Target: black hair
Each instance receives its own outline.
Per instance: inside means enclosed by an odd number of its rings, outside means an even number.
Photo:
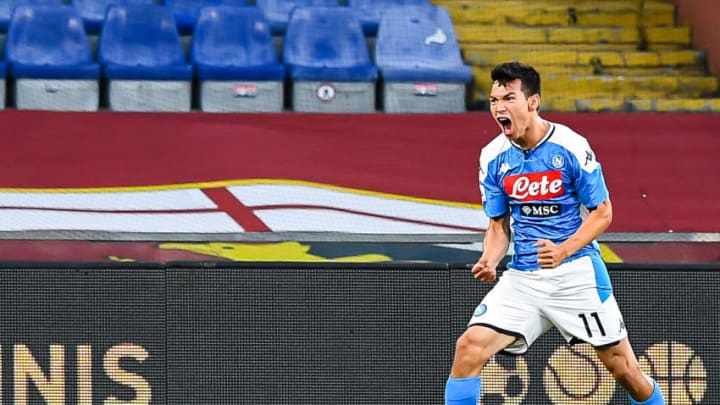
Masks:
[[[515,62],[507,62],[496,66],[491,73],[491,78],[493,82],[497,81],[501,85],[505,85],[517,79],[521,79],[523,93],[525,94],[526,98],[536,94],[541,95],[541,80],[539,74],[532,66],[513,61]]]

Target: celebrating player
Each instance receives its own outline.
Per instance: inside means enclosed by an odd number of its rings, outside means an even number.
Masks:
[[[482,255],[472,269],[473,276],[484,283],[496,280],[496,268],[507,253],[511,237],[514,244],[514,256],[498,282],[477,307],[465,331],[458,340],[451,372],[446,384],[445,401],[447,405],[476,405],[481,393],[481,371],[488,360],[497,353],[524,354],[538,337],[554,326],[570,344],[583,342],[592,344],[598,357],[616,380],[628,393],[631,404],[657,405],[666,403],[657,382],[641,371],[629,340],[596,239],[612,222],[612,208],[600,165],[586,139],[564,125],[547,121],[540,117],[540,76],[532,66],[512,62],[499,65],[491,72],[490,112],[503,132],[481,150],[479,175],[484,209],[490,221],[484,240]]]

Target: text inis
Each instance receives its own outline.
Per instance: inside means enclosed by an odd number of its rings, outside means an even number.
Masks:
[[[504,188],[511,198],[520,201],[527,201],[544,200],[559,196],[563,194],[564,190],[562,182],[562,175],[560,171],[545,171],[547,172],[529,173],[504,177]]]

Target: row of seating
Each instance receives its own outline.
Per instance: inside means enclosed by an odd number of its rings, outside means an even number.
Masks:
[[[530,27],[645,27],[672,26],[675,22],[675,10],[670,2],[649,0],[645,1],[603,0],[601,5],[597,0],[580,1],[576,0],[536,0],[532,2],[521,0],[488,1],[484,0],[435,0],[436,3],[444,5],[449,11],[456,24],[486,25],[490,26],[511,25]]]
[[[168,8],[152,5],[109,6],[98,42],[97,60],[93,60],[87,36],[77,9],[70,6],[17,6],[8,29],[5,51],[8,74],[13,84],[14,104],[19,109],[96,110],[99,106],[100,86],[106,84],[108,108],[117,111],[188,111],[191,107],[193,78],[199,83],[199,106],[202,111],[282,111],[287,103],[296,111],[331,112],[376,112],[376,83],[382,81],[382,109],[387,112],[465,112],[466,85],[472,78],[470,67],[463,63],[449,14],[443,7],[415,6],[388,9],[382,16],[375,45],[375,62],[370,59],[365,36],[355,12],[349,7],[296,6],[289,21],[280,60],[277,55],[268,21],[259,8],[227,6],[202,7],[194,30],[189,61],[186,57],[173,15]],[[285,82],[291,83],[290,96],[285,94]]]
[[[150,5],[157,4],[167,7],[172,11],[181,34],[186,35],[191,33],[199,15],[202,7],[223,5],[240,6],[256,6],[261,10],[268,21],[273,35],[284,35],[292,8],[304,6],[346,6],[352,8],[357,14],[365,35],[376,35],[382,13],[387,8],[402,6],[431,5],[430,0],[347,0],[343,2],[336,0],[0,0],[0,31],[6,32],[14,7],[21,5],[51,5],[70,4],[77,8],[87,32],[91,34],[96,34],[100,32],[104,22],[107,8],[114,5]]]
[[[517,60],[535,65],[543,76],[543,111],[720,111],[720,79],[709,74],[704,51],[692,48],[691,27],[678,24],[674,5],[667,1],[653,0],[637,1],[615,0],[536,0],[531,2],[516,0],[433,0],[448,9],[453,21],[465,62],[471,64],[475,83],[470,109],[485,109],[491,84],[488,76],[495,65],[508,60]]]

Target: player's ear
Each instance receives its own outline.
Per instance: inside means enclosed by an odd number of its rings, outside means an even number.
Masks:
[[[529,98],[528,103],[528,107],[529,111],[539,111],[540,103],[540,95],[538,94],[534,94]]]

